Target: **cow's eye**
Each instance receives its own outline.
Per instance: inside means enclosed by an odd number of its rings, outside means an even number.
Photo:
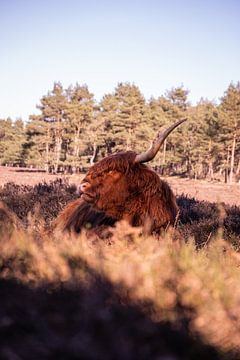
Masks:
[[[121,173],[115,170],[112,170],[110,171],[106,174],[115,179],[118,179],[121,175]]]
[[[82,179],[82,183],[90,183],[89,178],[85,177],[86,178]]]

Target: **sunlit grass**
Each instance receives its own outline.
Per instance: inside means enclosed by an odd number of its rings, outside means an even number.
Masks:
[[[118,223],[111,239],[107,240],[100,240],[85,234],[77,237],[49,234],[45,234],[43,230],[36,236],[36,231],[31,227],[26,231],[16,229],[10,234],[2,235],[0,243],[0,261],[1,277],[7,279],[15,279],[29,286],[38,287],[43,285],[50,288],[86,286],[90,286],[92,280],[107,279],[115,286],[123,302],[135,304],[150,304],[150,313],[153,321],[175,321],[183,315],[189,317],[191,333],[200,334],[204,341],[224,351],[240,348],[240,255],[227,243],[221,239],[221,233],[201,249],[197,250],[193,240],[179,241],[173,241],[171,231],[160,238],[142,235],[141,229],[129,227],[125,222]]]

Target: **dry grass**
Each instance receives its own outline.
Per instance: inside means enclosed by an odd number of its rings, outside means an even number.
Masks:
[[[108,316],[112,316],[110,305],[117,296],[119,304],[137,306],[154,324],[169,323],[187,333],[192,339],[200,339],[203,346],[209,346],[218,353],[218,357],[211,357],[209,352],[207,358],[237,359],[240,354],[240,254],[234,251],[229,244],[222,240],[220,234],[211,242],[202,249],[197,251],[193,241],[184,242],[172,241],[172,236],[170,232],[158,239],[150,236],[142,236],[141,229],[129,227],[125,222],[118,224],[110,241],[101,241],[83,234],[79,237],[64,237],[60,234],[50,237],[38,229],[42,237],[36,236],[36,229],[30,225],[27,231],[19,230],[13,230],[11,235],[2,235],[0,245],[0,259],[1,279],[16,281],[30,288],[44,288],[51,292],[55,292],[59,289],[75,289],[82,288],[89,289],[93,283],[100,283],[107,288],[109,283],[114,289],[107,301],[100,309],[103,314],[103,321],[108,321]],[[179,355],[175,359],[193,359],[198,358],[199,345],[186,357]],[[95,291],[94,297],[101,296],[101,292]],[[11,315],[7,315],[10,325]],[[97,355],[89,358],[99,359]],[[182,328],[184,321],[187,325]],[[116,319],[117,324],[122,321]]]
[[[184,194],[189,197],[192,197],[201,201],[207,201],[226,204],[240,206],[240,184],[235,183],[231,185],[218,182],[212,182],[204,180],[193,180],[185,178],[173,177],[169,177],[166,179],[171,186],[176,195],[180,195]]]

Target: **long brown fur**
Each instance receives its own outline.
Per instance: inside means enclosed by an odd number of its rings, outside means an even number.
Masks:
[[[158,232],[163,228],[170,224],[174,223],[178,210],[174,194],[167,183],[160,179],[158,175],[144,164],[133,162],[136,156],[135,152],[130,151],[112,155],[100,161],[91,167],[82,182],[86,182],[91,184],[91,190],[96,196],[96,202],[89,203],[80,198],[68,204],[56,220],[56,226],[63,230],[71,230],[75,232],[79,232],[84,228],[89,227],[96,228],[103,225],[112,226],[116,221],[124,219],[134,226],[143,226],[147,221],[150,226],[150,232]]]
[[[60,230],[64,231],[65,230],[71,230],[79,234],[82,229],[87,230],[98,227],[104,225],[113,226],[117,220],[108,216],[103,212],[96,210],[89,204],[85,202],[80,198],[69,203],[63,210],[59,215],[56,220],[54,225]]]

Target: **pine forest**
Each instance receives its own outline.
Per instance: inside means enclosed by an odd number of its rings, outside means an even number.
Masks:
[[[140,90],[135,84],[125,83],[119,83],[112,93],[104,95],[101,101],[97,102],[87,86],[77,84],[64,89],[60,82],[55,82],[52,90],[42,97],[37,105],[40,115],[30,115],[27,124],[20,119],[0,119],[0,165],[28,167],[42,169],[50,173],[72,173],[84,171],[95,161],[115,152],[129,150],[140,152],[146,150],[159,131],[180,118],[187,118],[186,123],[180,127],[168,138],[159,154],[152,163],[153,168],[162,175],[179,175],[197,179],[205,179],[222,181],[228,183],[239,182],[240,176],[240,81],[236,84],[231,83],[217,103],[203,98],[195,105],[191,105],[188,99],[189,91],[182,86],[176,87],[166,91],[164,95],[146,100]]]

